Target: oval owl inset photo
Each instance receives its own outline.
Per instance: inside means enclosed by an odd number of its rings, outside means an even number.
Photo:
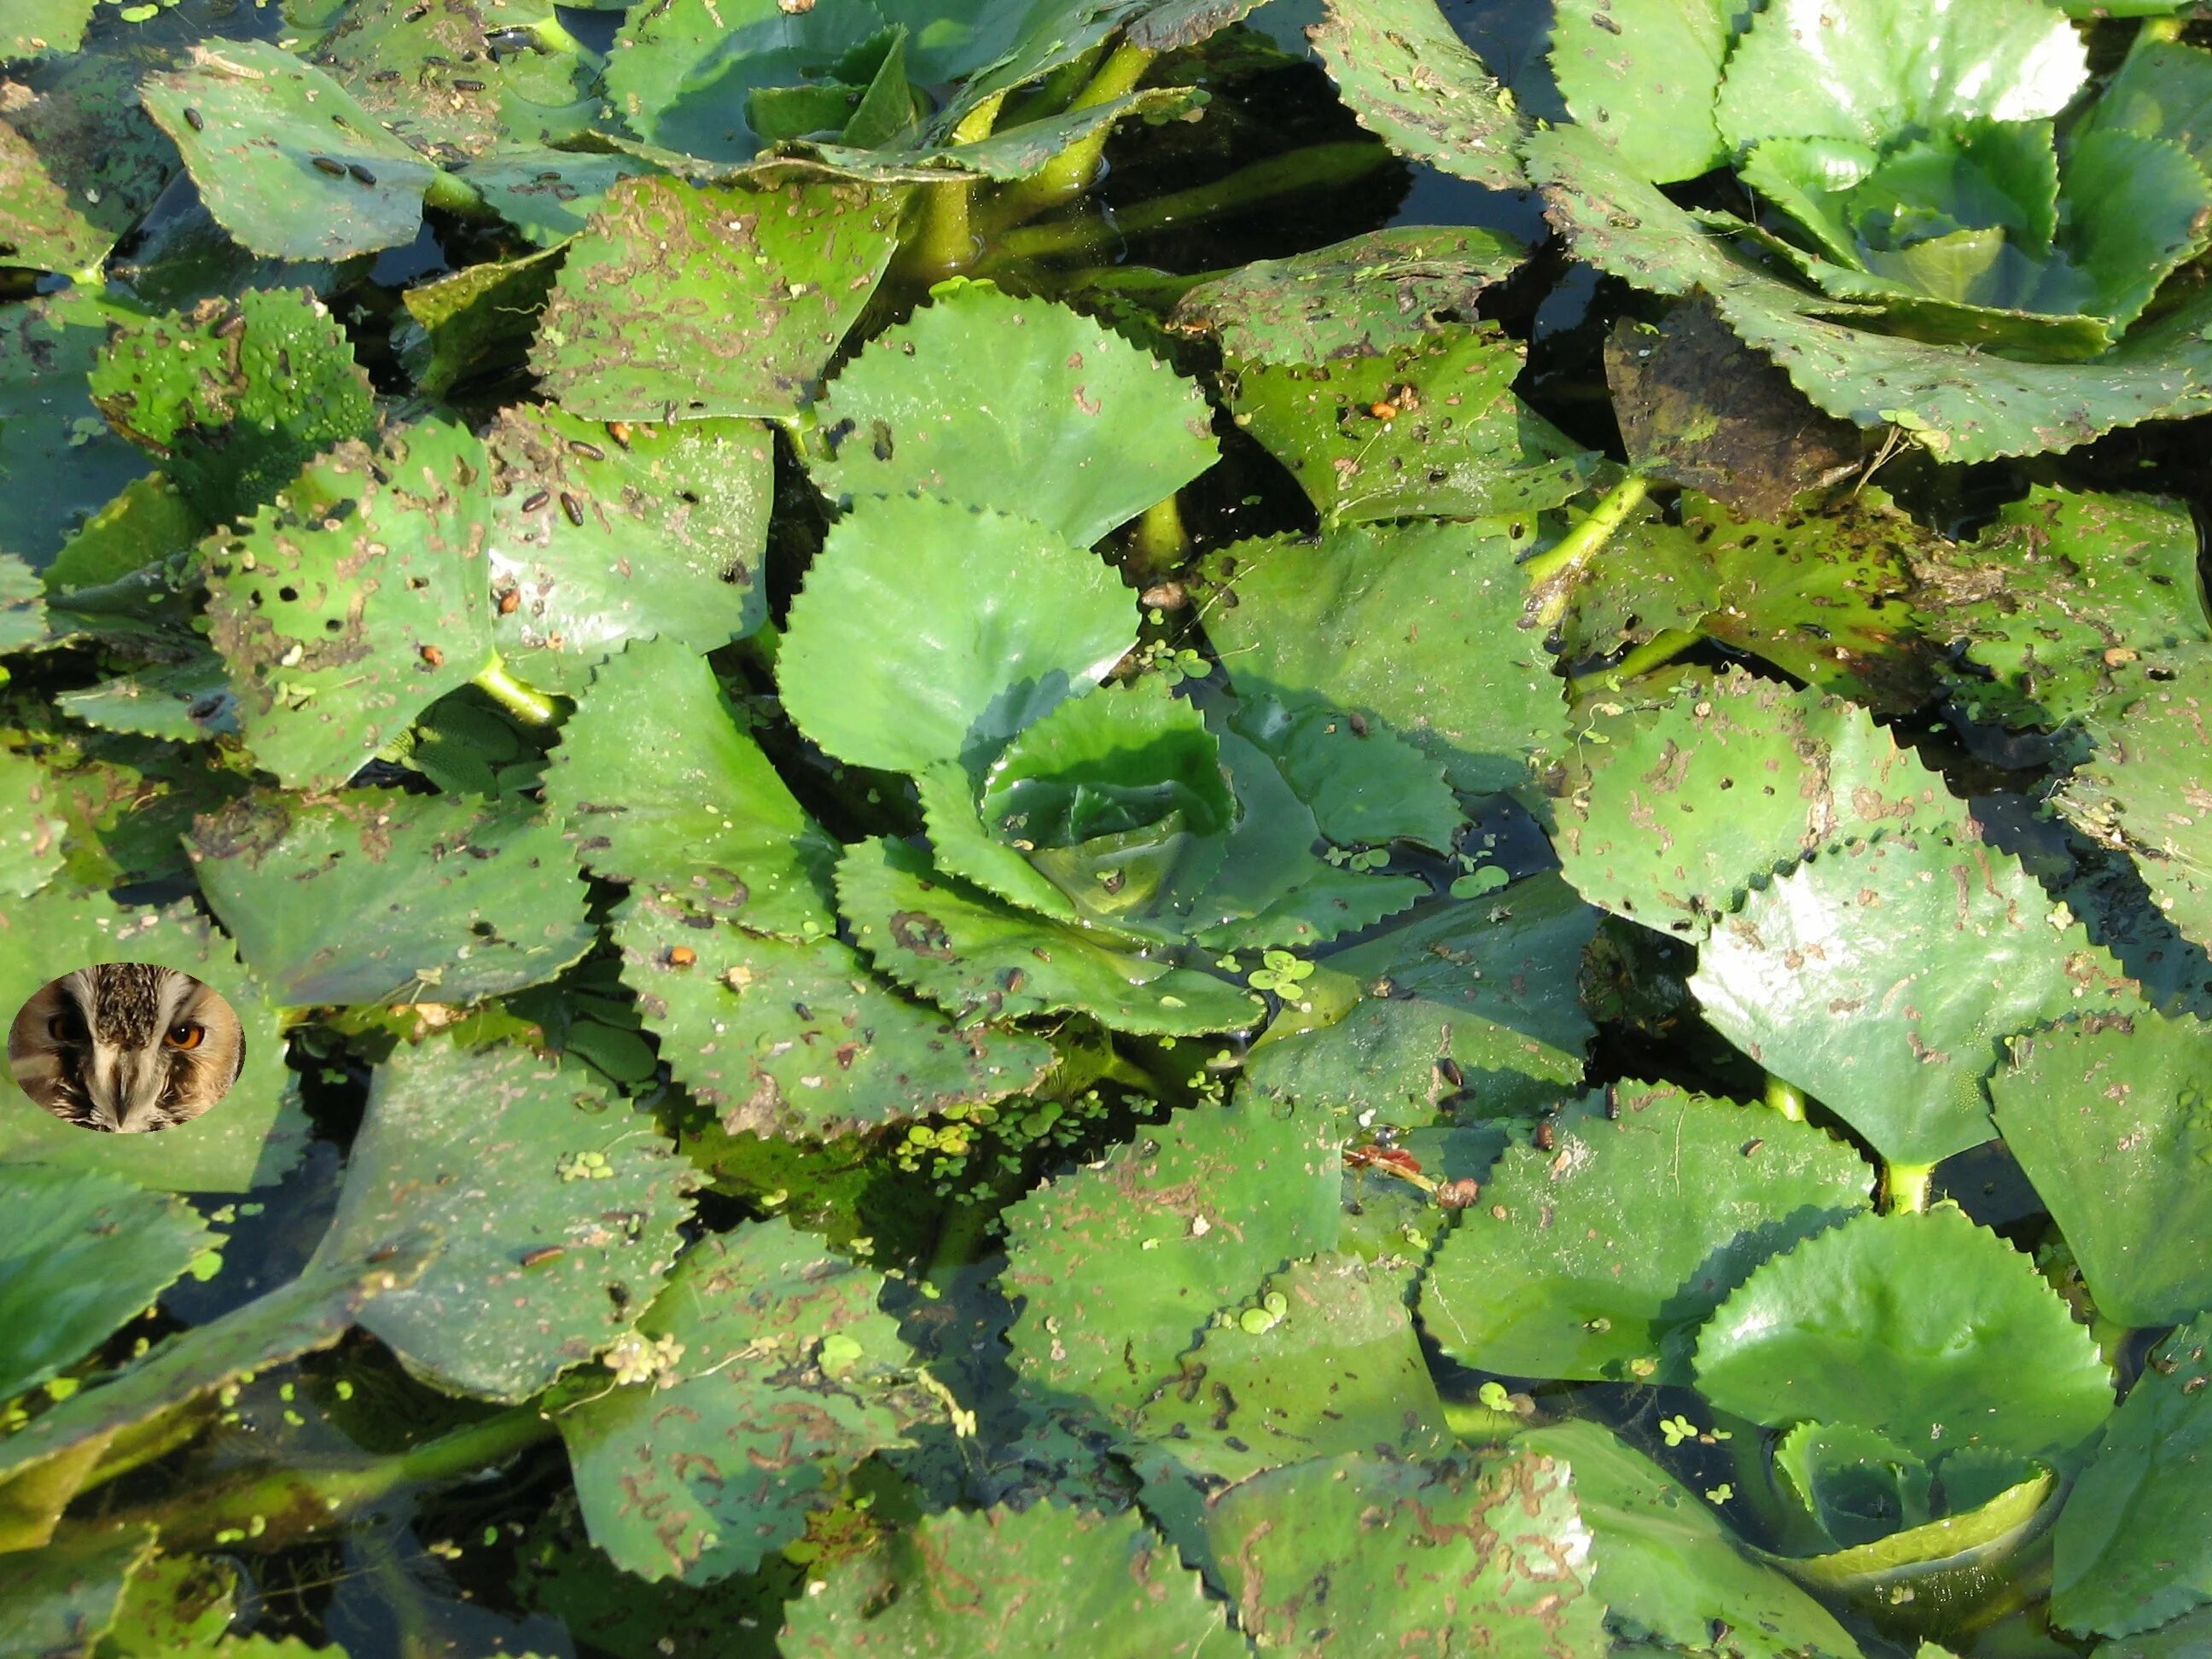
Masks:
[[[222,994],[188,974],[155,964],[125,963],[82,967],[40,988],[16,1012],[9,1033],[8,1054],[15,1081],[33,1102],[52,1115],[78,1127],[99,1132],[131,1133],[159,1131],[190,1121],[218,1103],[235,1083],[244,1059],[244,1036],[239,1017]]]

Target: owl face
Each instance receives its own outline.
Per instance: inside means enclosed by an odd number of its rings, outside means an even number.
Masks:
[[[132,1133],[157,1130],[190,1121],[215,1105],[236,1079],[243,1058],[243,1034],[236,1014],[217,993],[189,975],[149,963],[114,963],[80,969],[41,988],[18,1012],[9,1034],[9,1054],[15,1080],[42,1109],[73,1124],[102,1132]]]

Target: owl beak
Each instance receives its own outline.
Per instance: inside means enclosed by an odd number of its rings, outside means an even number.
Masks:
[[[126,1049],[104,1043],[95,1043],[86,1087],[96,1127],[113,1133],[137,1133],[145,1127],[142,1120],[147,1109],[160,1099],[165,1081],[158,1053],[150,1049]]]

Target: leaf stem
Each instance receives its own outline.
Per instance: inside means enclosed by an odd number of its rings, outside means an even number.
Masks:
[[[2177,42],[2181,39],[2185,20],[2176,14],[2160,16],[2148,16],[2142,19],[2136,37],[2137,44],[2157,42]]]
[[[1617,665],[1573,678],[1570,685],[1577,692],[1629,682],[1662,666],[1699,642],[1702,636],[1695,632],[1668,628],[1626,654]]]
[[[558,710],[555,699],[511,677],[501,662],[496,659],[476,676],[473,683],[527,725],[551,725]]]
[[[1529,1425],[1528,1421],[1513,1411],[1493,1409],[1477,1401],[1446,1401],[1442,1404],[1446,1425],[1462,1441],[1474,1444],[1494,1443],[1510,1439]]]
[[[1767,1078],[1764,1098],[1766,1104],[1790,1122],[1802,1124],[1807,1121],[1807,1099],[1802,1091],[1782,1078],[1770,1073]]]
[[[1649,495],[1649,480],[1641,474],[1631,473],[1610,490],[1583,520],[1577,524],[1552,548],[1530,558],[1522,567],[1534,602],[1537,624],[1547,631],[1563,617],[1575,583],[1589,562]]]
[[[1191,539],[1180,512],[1178,496],[1173,493],[1146,509],[1137,521],[1131,544],[1131,573],[1147,584],[1162,578],[1184,562],[1194,550]]]
[[[148,1506],[125,1518],[153,1522],[171,1549],[181,1551],[221,1545],[264,1550],[281,1548],[340,1524],[353,1512],[406,1486],[428,1485],[458,1479],[500,1462],[558,1432],[553,1421],[533,1403],[511,1408],[398,1454],[349,1468],[283,1468],[226,1487],[191,1491],[176,1502]]]
[[[916,235],[907,251],[904,264],[911,275],[934,281],[967,270],[975,263],[982,246],[971,224],[970,206],[979,180],[969,179],[925,186]],[[951,136],[953,145],[974,143],[989,136],[1006,98],[1003,90],[986,99],[957,122]]]
[[[1931,1179],[1935,1166],[1934,1163],[1913,1164],[1885,1163],[1882,1174],[1882,1209],[1885,1213],[1925,1213],[1929,1206]]]
[[[1012,214],[1006,222],[1017,222],[1060,204],[1087,191],[1097,178],[1112,125],[1109,123],[1053,158],[1034,176],[1007,193],[1006,199]],[[1096,107],[1127,95],[1133,91],[1157,54],[1125,40],[1120,42],[1069,104],[1069,112]]]
[[[444,210],[463,216],[478,218],[494,216],[481,191],[470,181],[442,168],[434,168],[425,189],[424,206]]]
[[[1316,144],[1257,162],[1218,180],[1117,208],[1111,221],[1094,214],[1009,230],[995,240],[999,256],[1018,259],[1079,254],[1130,240],[1189,220],[1218,217],[1256,209],[1283,197],[1347,183],[1396,162],[1386,146],[1370,141]]]

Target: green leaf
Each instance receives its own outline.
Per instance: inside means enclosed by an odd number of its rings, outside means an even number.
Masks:
[[[2093,839],[2129,853],[2160,911],[2179,932],[2198,945],[2212,945],[2212,853],[2197,828],[2205,810],[2201,768],[2195,763],[2208,740],[2208,700],[2212,698],[2212,650],[2178,654],[2171,683],[2154,684],[2126,709],[2097,714],[2087,723],[2094,751],[2065,781],[2053,799],[2062,814]]]
[[[491,259],[413,285],[399,295],[410,321],[395,325],[393,338],[403,364],[423,394],[438,397],[476,376],[493,376],[520,369],[564,252],[558,246],[507,260]]]
[[[85,1653],[114,1626],[131,1580],[154,1559],[157,1530],[148,1523],[89,1522],[73,1527],[47,1547],[14,1551],[0,1557],[0,1620],[5,1620],[8,1659],[45,1659],[45,1656]]]
[[[241,968],[229,942],[187,902],[165,910],[126,910],[98,894],[78,892],[58,883],[10,905],[0,921],[0,1010],[16,1011],[46,981],[81,966],[121,962],[151,963],[191,975],[224,997],[241,1021],[245,1050],[242,1069],[231,1091],[215,1109],[154,1134],[96,1134],[26,1108],[0,1113],[0,1164],[41,1164],[123,1176],[141,1186],[167,1191],[234,1193],[276,1183],[292,1168],[303,1149],[308,1128],[285,1061],[285,1044],[276,1008]]]
[[[836,871],[840,907],[861,949],[878,969],[950,1012],[959,1026],[1057,1012],[1090,1012],[1116,1031],[1187,1036],[1246,1029],[1258,1024],[1264,1010],[1254,997],[1210,975],[1117,950],[1070,927],[1024,914],[937,871],[924,856],[902,843],[873,840],[848,847]]]
[[[566,723],[546,776],[545,801],[576,842],[584,866],[605,879],[628,882],[703,911],[732,915],[754,932],[801,938],[830,928],[830,876],[836,846],[803,811],[744,728],[706,660],[675,640],[635,641],[599,667],[578,712]]]
[[[1246,1093],[1230,1104],[1200,1103],[1140,1129],[1138,1141],[1039,1188],[1006,1212],[1007,1265],[1001,1279],[1019,1309],[1008,1335],[1023,1395],[1036,1412],[1073,1405],[1103,1416],[1126,1433],[1135,1429],[1156,1386],[1173,1381],[1177,1358],[1195,1345],[1212,1315],[1235,1306],[1292,1261],[1334,1249],[1340,1215],[1340,1135],[1329,1113],[1279,1106]]]
[[[586,229],[588,216],[599,209],[609,191],[620,180],[654,171],[652,162],[624,153],[579,152],[526,146],[504,146],[471,162],[461,174],[504,219],[540,249],[553,250]]]
[[[413,241],[421,226],[423,198],[439,170],[384,127],[331,76],[267,41],[228,40],[195,46],[183,70],[147,76],[142,90],[145,107],[176,145],[208,208],[223,228],[253,253],[292,260],[333,260]]]
[[[1237,543],[1210,563],[1221,594],[1207,613],[1208,635],[1246,693],[1323,702],[1392,729],[1419,749],[1443,760],[1446,781],[1465,793],[1510,789],[1527,779],[1531,756],[1564,740],[1566,725],[1562,690],[1537,633],[1519,628],[1526,588],[1511,560],[1522,542],[1500,525],[1446,523],[1336,529],[1315,542],[1285,536]]]
[[[657,635],[708,652],[757,630],[767,609],[757,582],[768,539],[773,469],[769,433],[757,422],[703,420],[629,428],[619,440],[605,427],[549,405],[520,405],[505,410],[485,434],[492,461],[490,577],[496,595],[493,635],[503,660],[523,680],[546,690],[580,693],[592,667],[631,639]]]
[[[1785,1434],[1775,1447],[1775,1463],[1829,1541],[1841,1550],[1853,1548],[1926,1523],[1930,1518],[1931,1474],[1922,1461],[1880,1435],[1860,1427],[1806,1422]],[[1952,1504],[1956,1513],[1971,1506]]]
[[[137,94],[143,64],[126,53],[96,51],[43,64],[27,76],[19,72],[5,122],[27,143],[45,173],[65,197],[70,212],[96,234],[86,264],[96,264],[139,224],[177,170],[177,152],[147,115]],[[52,12],[54,0],[30,0]]]
[[[1431,1644],[1437,1651],[1531,1659],[1604,1651],[1603,1607],[1592,1583],[1591,1534],[1570,1492],[1568,1464],[1552,1456],[1513,1449],[1481,1462],[1401,1463],[1366,1451],[1305,1462],[1258,1475],[1218,1495],[1206,1516],[1212,1569],[1257,1643],[1314,1655],[1401,1651]]]
[[[67,1171],[32,1164],[0,1167],[0,1198],[10,1217],[6,1244],[0,1251],[0,1399],[12,1399],[50,1378],[103,1342],[112,1332],[142,1312],[217,1239],[182,1199],[151,1194],[119,1177],[90,1170]]]
[[[1123,1452],[1145,1483],[1145,1505],[1189,1559],[1203,1559],[1205,1509],[1209,1494],[1261,1473],[1308,1459],[1387,1448],[1392,1455],[1414,1462],[1443,1455],[1454,1444],[1396,1276],[1348,1255],[1324,1255],[1277,1273],[1249,1325],[1235,1319],[1211,1327],[1182,1364],[1182,1373],[1139,1407]]]
[[[834,526],[792,608],[777,659],[784,704],[802,732],[833,755],[853,764],[915,772],[936,761],[958,759],[975,771],[1017,732],[1102,678],[1137,640],[1135,599],[1106,563],[1036,521],[919,495],[866,501]]]
[[[1346,713],[1322,703],[1286,704],[1282,699],[1249,693],[1239,699],[1230,719],[1234,729],[1275,763],[1295,795],[1311,808],[1319,835],[1342,847],[1407,839],[1439,852],[1448,851],[1464,817],[1437,761],[1392,732],[1355,726]]]
[[[2092,1462],[2077,1480],[2057,1525],[2051,1607],[2057,1623],[2070,1630],[2122,1638],[2152,1629],[2212,1597],[2212,1496],[2203,1483],[2181,1473],[2202,1466],[2212,1447],[2212,1396],[2206,1394],[2212,1322],[2200,1317],[2168,1336],[2106,1428]]]
[[[0,554],[0,653],[39,647],[48,640],[47,617],[42,586],[38,576],[21,560],[9,554]]]
[[[1413,516],[1469,518],[1532,514],[1565,502],[1584,487],[1593,459],[1520,402],[1510,388],[1523,366],[1521,348],[1492,327],[1452,327],[1381,355],[1313,363],[1231,363],[1230,401],[1236,420],[1291,471],[1328,526]]]
[[[1780,1573],[1744,1556],[1719,1516],[1662,1468],[1594,1421],[1566,1420],[1516,1437],[1516,1448],[1566,1463],[1577,1509],[1592,1534],[1590,1559],[1607,1601],[1608,1626],[1626,1637],[1656,1638],[1695,1651],[1711,1651],[1728,1659],[1859,1659],[1860,1649],[1825,1609]]]
[[[9,59],[36,58],[76,52],[98,0],[0,0],[0,56]]]
[[[2212,52],[2147,33],[2139,34],[2126,58],[2096,100],[2082,111],[2071,131],[2075,143],[2083,143],[2098,133],[2125,132],[2179,144],[2200,167],[2212,167]]]
[[[844,54],[884,28],[884,16],[863,0],[785,11],[772,0],[673,0],[631,17],[617,39],[605,76],[607,97],[631,128],[647,142],[720,162],[744,161],[758,149],[759,138],[747,121],[749,94],[757,88],[791,86],[828,75]]]
[[[2200,1020],[2138,1012],[2125,1023],[2087,1022],[2022,1037],[1991,1082],[1999,1129],[2067,1240],[2100,1316],[2118,1326],[2144,1328],[2173,1324],[2212,1304],[2212,1191],[2202,1174],[2212,1162],[2212,1102],[2207,1099],[2204,1060],[2212,1031]]]
[[[2011,1559],[2045,1534],[2057,1514],[2059,1489],[2054,1474],[2041,1469],[2016,1482],[1972,1511],[1953,1514],[1833,1553],[1802,1559],[1772,1559],[1814,1590],[1869,1610],[1925,1600],[1934,1605],[1972,1607],[1986,1600],[2007,1568],[2020,1572]]]
[[[640,177],[616,181],[568,251],[542,320],[530,363],[546,394],[573,414],[596,419],[656,420],[787,415],[811,400],[815,382],[866,303],[896,248],[899,195],[831,183],[758,190],[696,186],[665,178]]]
[[[1050,1047],[1029,1035],[990,1029],[957,1031],[945,1016],[879,985],[854,949],[831,938],[801,943],[757,936],[728,921],[714,922],[640,896],[618,910],[614,932],[624,955],[623,978],[637,993],[647,1026],[659,1036],[672,1073],[698,1102],[716,1110],[726,1133],[820,1139],[1014,1095],[1036,1084],[1053,1061]]]
[[[2205,1607],[2154,1630],[2130,1638],[2100,1643],[2095,1650],[2092,1659],[2193,1659],[2212,1638],[2212,1607]]]
[[[584,131],[599,110],[592,66],[577,52],[495,49],[490,33],[520,21],[504,15],[499,0],[444,0],[424,9],[416,0],[353,0],[313,53],[316,63],[335,75],[372,114],[409,144],[430,155],[478,155],[506,144],[570,137]]]
[[[1197,708],[1157,675],[1068,700],[1016,735],[986,774],[975,809],[984,833],[1022,858],[1066,896],[1064,904],[1035,907],[1063,917],[1069,908],[1103,927],[1170,936],[1225,854],[1223,836],[1237,808],[1219,763],[1219,744]],[[1024,903],[1030,887],[1017,878],[1002,896]],[[1005,861],[993,857],[985,868],[1000,872]]]
[[[94,224],[72,203],[65,188],[49,174],[34,145],[14,125],[0,120],[0,258],[10,266],[72,274],[100,265],[117,238]]]
[[[1468,1211],[1439,1250],[1420,1297],[1424,1322],[1447,1354],[1469,1366],[1519,1376],[1686,1384],[1695,1328],[1764,1261],[1868,1208],[1872,1171],[1847,1145],[1758,1107],[1740,1107],[1661,1085],[1624,1083],[1559,1115],[1549,1149],[1510,1147],[1484,1184],[1482,1206]]]
[[[89,399],[85,378],[104,345],[111,323],[133,314],[79,287],[0,308],[0,648],[15,649],[39,636],[23,632],[26,618],[10,602],[23,597],[6,574],[15,555],[39,564],[50,559],[77,526],[149,469],[144,457],[106,428]]]
[[[1562,98],[1576,119],[1623,151],[1647,178],[1661,184],[1692,179],[1728,160],[1730,148],[1716,127],[1714,108],[1729,52],[1751,8],[1716,0],[1591,0],[1588,5],[1560,4],[1552,33],[1551,64]]]
[[[1698,1389],[1720,1409],[1774,1426],[1808,1420],[1867,1429],[1931,1458],[1963,1446],[1989,1446],[2028,1456],[2068,1456],[2081,1447],[2112,1407],[2112,1380],[2093,1340],[2024,1255],[1948,1204],[1924,1213],[1865,1214],[1821,1233],[1759,1267],[1722,1304],[1699,1336],[1695,1358]]]
[[[526,1399],[611,1343],[651,1298],[674,1257],[698,1176],[656,1136],[641,1139],[631,1119],[580,1069],[550,1064],[518,1045],[473,1050],[441,1038],[416,1048],[402,1042],[374,1075],[366,1118],[351,1146],[337,1211],[317,1254],[325,1261],[359,1261],[404,1228],[434,1228],[446,1241],[437,1258],[411,1285],[384,1294],[362,1310],[362,1325],[400,1355],[411,1370],[446,1389],[508,1402]]]
[[[1524,182],[1514,152],[1522,125],[1506,94],[1453,28],[1435,0],[1328,0],[1324,21],[1314,29],[1313,43],[1343,98],[1364,126],[1380,136],[1398,154],[1492,189],[1513,189]]]
[[[330,1261],[204,1324],[170,1337],[107,1381],[72,1394],[0,1442],[0,1478],[8,1477],[77,1449],[100,1445],[161,1413],[275,1365],[332,1346],[349,1329],[360,1309],[374,1297],[410,1283],[433,1253],[433,1245],[417,1234],[383,1242],[375,1261]]]
[[[243,518],[294,482],[304,463],[346,440],[368,440],[376,429],[373,393],[343,331],[309,291],[289,289],[250,290],[232,301],[208,301],[191,312],[127,322],[117,329],[88,380],[93,400],[117,431],[156,456],[192,507],[211,523]]]
[[[210,635],[228,665],[246,741],[261,765],[289,788],[325,788],[343,783],[429,704],[479,673],[491,658],[484,447],[464,427],[431,421],[399,429],[374,454],[360,443],[344,443],[311,464],[281,496],[212,549],[208,562]]]
[[[2068,448],[2114,428],[2158,417],[2179,417],[2212,407],[2212,295],[2198,295],[2130,332],[2114,350],[2090,362],[2036,362],[1962,350],[1851,325],[1857,307],[1808,293],[1734,258],[1700,223],[1644,181],[1602,141],[1572,125],[1532,135],[1525,147],[1530,169],[1579,256],[1639,287],[1670,295],[1703,288],[1732,329],[1751,346],[1774,358],[1815,406],[1861,426],[1898,425],[1892,415],[1908,416],[1915,436],[1954,464]]]
[[[1924,833],[1825,851],[1747,897],[1741,909],[1713,927],[1690,985],[1710,1022],[1758,1063],[1823,1101],[1893,1164],[1931,1164],[1992,1136],[1983,1081],[1997,1063],[2004,1037],[2085,1009],[2095,1010],[2130,988],[2112,958],[2049,898],[2014,856],[1975,841]]]
[[[180,744],[237,735],[236,708],[222,659],[203,648],[184,661],[106,681],[83,690],[57,694],[55,706],[83,724],[107,731],[140,734]]]
[[[1194,1659],[1220,1659],[1249,1651],[1249,1644],[1226,1626],[1223,1606],[1206,1596],[1197,1574],[1185,1568],[1133,1509],[1104,1518],[1054,1503],[1041,1502],[1018,1511],[1004,1507],[927,1516],[887,1535],[872,1553],[837,1563],[823,1588],[790,1602],[777,1650],[793,1658],[842,1659],[857,1649],[889,1653],[986,1652],[1012,1641],[1031,1652],[1172,1653]]]
[[[1938,131],[1978,117],[2010,123],[2056,116],[2071,101],[2088,75],[2086,52],[2075,30],[2057,9],[2032,0],[1960,0],[1933,15],[1905,0],[1865,0],[1845,15],[1823,15],[1816,0],[1780,0],[1754,17],[1729,56],[1716,112],[1719,131],[1729,146],[1742,149],[1770,137],[1832,137],[1881,145],[1909,131]]]
[[[1730,669],[1712,678],[1691,680],[1656,709],[1601,704],[1589,719],[1571,792],[1555,798],[1553,840],[1567,880],[1591,902],[1654,927],[1699,935],[1758,886],[1811,854],[1850,837],[1964,832],[1967,813],[1934,773],[1854,703]]]
[[[1929,635],[1959,649],[1996,682],[1960,676],[1957,693],[1977,717],[2052,726],[2120,706],[2153,689],[2151,676],[2169,678],[2212,642],[2212,627],[2196,569],[2198,536],[2188,512],[2178,502],[2142,495],[2079,492],[2036,486],[2023,501],[2008,503],[1973,542],[1956,544],[1925,538],[1911,551],[1914,574],[1921,586],[1913,604]]]
[[[46,884],[63,865],[64,824],[56,787],[41,762],[29,756],[0,749],[0,894],[25,898]]]
[[[1415,345],[1447,325],[1473,319],[1480,294],[1511,274],[1528,255],[1525,245],[1502,231],[1478,227],[1396,226],[1288,258],[1253,262],[1190,288],[1177,304],[1170,325],[1182,331],[1206,330],[1218,337],[1224,358],[1233,361],[1319,363],[1343,357],[1384,355]]]
[[[195,827],[191,849],[203,889],[250,967],[277,1001],[291,1006],[434,1000],[462,1004],[549,979],[589,949],[595,933],[585,918],[585,895],[556,830],[526,802],[489,805],[392,790],[359,790],[303,802],[266,793],[237,803]]]
[[[877,337],[834,380],[819,410],[830,453],[812,467],[828,494],[846,499],[917,489],[965,505],[1024,514],[1076,544],[1087,545],[1194,478],[1216,459],[1210,410],[1201,392],[1158,359],[1063,305],[1009,297],[987,283],[963,282],[942,286],[907,322]]]
[[[764,1557],[800,1535],[811,1512],[830,1506],[846,1473],[874,1451],[906,1443],[905,1421],[888,1384],[910,1360],[893,1319],[876,1310],[882,1282],[779,1219],[705,1237],[683,1256],[668,1285],[638,1322],[635,1347],[650,1381],[619,1382],[557,1415],[592,1540],[638,1577],[701,1584],[756,1569]],[[626,1355],[620,1345],[607,1357],[611,1366]],[[654,1342],[673,1345],[644,1358]]]

